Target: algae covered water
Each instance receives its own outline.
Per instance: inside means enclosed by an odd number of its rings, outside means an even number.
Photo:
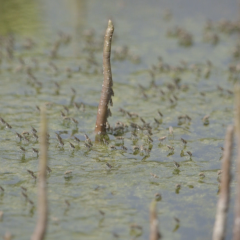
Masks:
[[[173,1],[63,1],[0,1],[0,100],[1,104],[0,141],[1,158],[0,183],[4,190],[0,192],[0,210],[2,215],[0,223],[1,237],[8,231],[17,239],[29,239],[33,231],[37,217],[37,182],[31,173],[38,176],[38,160],[40,115],[39,108],[44,105],[47,109],[49,136],[49,168],[47,182],[48,189],[49,217],[47,239],[149,239],[149,207],[152,200],[157,199],[159,226],[163,239],[211,239],[218,196],[219,175],[226,127],[234,122],[233,87],[239,76],[238,60],[240,53],[237,43],[239,31],[237,25],[238,13],[235,1],[190,2],[184,0],[177,3]],[[103,38],[109,17],[115,25],[111,59],[114,95],[113,99],[112,116],[109,120],[109,142],[95,143],[93,134],[103,78],[102,73],[102,56]],[[231,197],[228,221],[227,239],[231,238],[234,213],[235,181],[236,166],[234,160]],[[93,146],[87,147],[85,134],[90,138]],[[59,135],[64,144],[59,143]]]

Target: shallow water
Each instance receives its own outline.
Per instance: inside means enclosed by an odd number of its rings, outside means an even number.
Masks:
[[[219,34],[220,40],[216,46],[203,41],[204,25],[207,19],[219,20],[225,18],[233,20],[238,18],[236,1],[213,1],[209,7],[207,1],[178,1],[182,4],[171,1],[68,1],[61,0],[37,1],[32,5],[29,0],[22,2],[18,17],[14,9],[19,1],[9,0],[4,6],[5,15],[1,15],[0,31],[3,36],[12,33],[15,39],[14,44],[13,59],[8,59],[5,38],[1,44],[2,60],[0,67],[0,81],[1,117],[11,125],[12,129],[7,128],[0,122],[1,157],[0,184],[5,190],[0,196],[0,209],[4,214],[0,226],[1,235],[8,231],[17,239],[28,239],[32,234],[37,216],[37,193],[36,182],[26,170],[32,170],[37,176],[38,166],[38,156],[32,152],[32,148],[39,148],[39,143],[32,137],[29,143],[16,138],[15,132],[31,131],[31,125],[39,131],[40,115],[36,107],[48,103],[47,108],[50,138],[49,153],[49,166],[53,171],[48,175],[49,227],[46,240],[51,239],[149,239],[149,206],[157,192],[163,196],[157,205],[160,230],[164,239],[210,239],[214,222],[218,188],[217,172],[221,167],[221,159],[226,127],[233,122],[233,94],[226,91],[233,90],[233,80],[229,79],[228,64],[234,61],[231,54],[238,35]],[[124,137],[124,141],[115,139],[114,134],[109,134],[110,144],[116,146],[117,150],[111,150],[109,146],[94,143],[93,148],[89,150],[84,145],[84,134],[88,134],[94,142],[93,130],[95,125],[97,108],[102,84],[102,41],[108,18],[112,19],[115,26],[113,52],[121,46],[129,46],[129,56],[121,61],[113,58],[116,54],[112,53],[112,68],[115,94],[113,98],[112,117],[108,119],[112,127],[119,120],[130,126],[122,133],[114,133]],[[142,124],[139,118],[132,118],[119,112],[119,108],[136,113],[152,126],[152,144],[147,139],[147,131],[136,130],[137,138],[132,137],[130,123]],[[193,34],[193,46],[183,47],[179,45],[176,38],[167,38],[167,31],[179,25]],[[154,71],[155,83],[153,87],[149,69],[159,64],[158,56],[171,66],[180,66],[180,60],[186,60],[188,68],[183,71]],[[235,181],[233,177],[231,200],[229,211],[227,240],[231,238],[235,190]],[[60,46],[55,57],[51,57],[51,51],[59,36],[59,30],[73,37],[68,44],[62,37]],[[78,125],[63,119],[60,111],[66,112],[62,106],[69,107],[69,116],[77,119]],[[180,88],[171,92],[168,87],[169,83],[173,84],[176,77],[181,77]],[[133,151],[133,145],[141,145],[152,150],[149,154]],[[86,44],[86,32],[94,28],[93,45]],[[28,203],[22,195],[21,185],[27,189],[27,195],[35,204]],[[206,60],[212,61],[211,73],[207,79],[204,75],[207,68]],[[60,133],[65,143],[64,148],[60,148],[55,133]],[[188,114],[192,120],[179,122],[178,116]],[[28,36],[35,42],[30,49],[25,49]],[[79,110],[74,106],[74,102],[85,104],[85,111]],[[142,226],[143,230],[130,230],[132,222]],[[27,65],[31,67],[32,74],[36,77],[37,83],[26,72]],[[168,7],[172,12],[172,17],[169,21],[164,19]],[[161,124],[157,124],[153,118],[160,120],[158,109],[164,114]],[[209,124],[204,125],[202,118],[206,115],[210,115]],[[191,63],[201,67],[198,73],[190,68]],[[173,126],[174,136],[168,134],[168,127]],[[79,146],[73,139],[73,134],[81,140]],[[119,149],[123,143],[129,149],[125,152]],[[185,147],[181,141],[181,137],[189,141]],[[68,142],[73,143],[77,148],[72,151]],[[180,164],[179,170],[174,167],[173,160]],[[161,143],[158,139],[163,136],[167,136],[166,140]],[[176,192],[175,185],[181,183],[181,189]],[[174,152],[169,151],[167,145],[174,146]],[[69,177],[64,173],[70,169],[72,173]],[[180,222],[179,227],[173,217],[179,218]],[[200,172],[205,173],[205,178],[198,177]],[[186,151],[191,151],[193,155],[190,159]],[[20,145],[26,149],[26,153],[21,152]],[[51,62],[57,66],[57,70],[49,64]],[[19,61],[20,56],[24,60],[25,65]],[[106,163],[112,164],[112,168],[108,169]],[[69,200],[70,206],[66,205],[65,200]],[[144,87],[144,95],[139,84]],[[159,178],[154,178],[151,174],[156,174]],[[222,92],[216,86],[224,88]],[[235,164],[232,175],[235,176]],[[71,88],[77,90],[75,95]],[[166,93],[161,95],[160,89]],[[100,209],[105,215],[99,214]],[[37,59],[37,65],[32,59]]]

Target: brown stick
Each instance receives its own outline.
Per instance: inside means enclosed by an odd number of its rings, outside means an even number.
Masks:
[[[233,130],[234,130],[233,126],[228,126],[226,133],[225,140],[224,150],[222,162],[222,173],[220,189],[220,193],[217,206],[217,210],[216,214],[215,223],[213,231],[213,235],[212,239],[215,240],[223,240],[225,236],[226,224],[226,222],[228,207],[230,193],[230,189],[229,184],[230,186],[231,173],[230,169],[231,165],[231,159],[233,144]]]
[[[106,132],[106,127],[107,117],[111,115],[110,109],[108,108],[108,104],[112,105],[112,98],[111,98],[114,94],[114,93],[112,89],[113,83],[112,79],[111,66],[110,60],[111,52],[111,42],[114,30],[114,27],[111,20],[109,20],[104,39],[103,58],[103,70],[104,80],[103,82],[101,96],[98,108],[96,124],[95,129],[95,133],[98,134],[105,134]]]
[[[11,233],[7,232],[5,233],[7,234],[5,234],[3,239],[6,240],[12,240],[12,236]]]
[[[47,200],[47,191],[46,182],[47,160],[48,143],[47,136],[47,122],[45,109],[41,109],[41,122],[40,143],[40,156],[39,167],[38,188],[38,218],[36,226],[33,234],[31,238],[31,240],[40,240],[44,239],[47,227],[47,217],[48,213]]]
[[[156,201],[153,201],[150,206],[150,240],[157,240],[161,238],[161,235],[158,228],[157,209],[156,211]]]
[[[237,147],[238,151],[237,160],[237,195],[235,205],[235,216],[233,232],[233,239],[236,240],[240,240],[240,86],[237,86],[235,93],[235,102],[236,110],[235,123],[237,139]]]

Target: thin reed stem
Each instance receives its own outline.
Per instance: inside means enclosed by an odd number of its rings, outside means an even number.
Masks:
[[[223,240],[225,237],[226,227],[226,223],[228,207],[230,192],[230,185],[231,173],[230,169],[231,165],[231,159],[233,144],[233,130],[234,130],[233,126],[228,126],[226,133],[224,149],[222,163],[222,172],[220,189],[220,193],[217,206],[217,210],[216,214],[215,223],[213,231],[213,235],[212,239],[215,240]]]
[[[240,86],[237,86],[235,93],[235,103],[236,109],[235,124],[236,130],[235,130],[237,138],[237,147],[238,151],[237,160],[237,189],[236,193],[237,195],[235,205],[235,215],[233,233],[233,239],[236,240],[240,240]]]
[[[150,208],[150,240],[157,240],[161,238],[161,235],[159,231],[158,224],[157,211],[156,206],[157,202],[155,200],[151,203]]]
[[[40,154],[39,167],[38,188],[38,218],[36,226],[33,234],[31,238],[31,240],[40,240],[44,239],[47,227],[48,214],[47,199],[47,188],[46,183],[47,161],[48,142],[47,137],[47,122],[45,109],[41,109],[41,120],[40,141]]]

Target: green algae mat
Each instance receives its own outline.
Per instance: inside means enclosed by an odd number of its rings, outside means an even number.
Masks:
[[[37,185],[39,150],[40,108],[44,105],[47,110],[49,137],[49,155],[47,180],[49,212],[48,230],[45,239],[149,239],[149,207],[154,198],[157,202],[157,212],[162,239],[211,239],[214,223],[219,190],[219,179],[226,127],[234,122],[234,84],[239,81],[240,67],[238,63],[240,52],[238,41],[240,30],[236,2],[221,1],[216,9],[213,4],[182,1],[182,7],[173,1],[88,1],[27,1],[0,1],[0,63],[0,164],[0,184],[4,190],[0,190],[0,230],[1,238],[7,232],[11,233],[14,239],[23,240],[31,238],[37,219]],[[102,71],[102,54],[104,33],[110,17],[115,27],[112,46],[111,62],[114,94],[108,130],[109,139],[102,143],[95,142],[94,131],[103,78]],[[227,225],[227,239],[231,239],[234,214],[234,204],[236,184],[236,146],[234,145],[230,204]],[[196,9],[206,10],[205,15]]]

